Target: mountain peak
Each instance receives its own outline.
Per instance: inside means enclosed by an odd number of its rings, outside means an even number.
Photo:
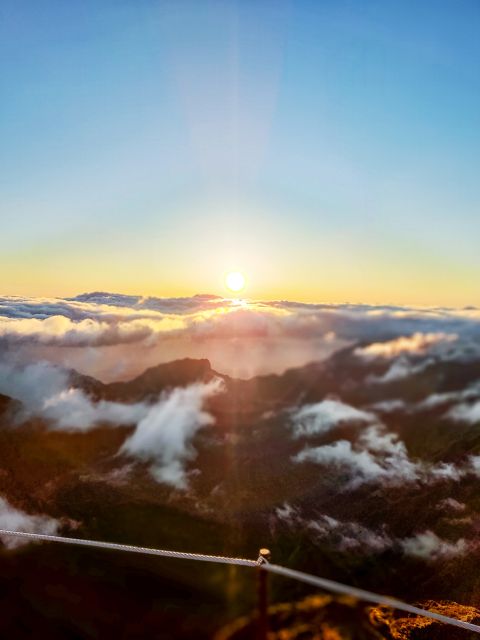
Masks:
[[[224,377],[212,369],[210,361],[206,359],[199,359],[186,358],[166,363],[162,363],[147,369],[141,374],[130,381],[113,383],[104,386],[104,393],[108,398],[126,401],[139,401],[152,396],[156,396],[164,390],[176,387],[184,387],[197,382],[207,382],[216,377]]]

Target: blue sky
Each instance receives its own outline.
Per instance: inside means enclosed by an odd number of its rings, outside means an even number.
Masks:
[[[480,304],[476,275],[480,266],[479,238],[480,84],[480,4],[472,1],[405,2],[280,1],[183,1],[123,0],[95,2],[3,0],[0,10],[0,206],[1,215],[0,260],[4,293],[62,295],[95,289],[162,295],[186,295],[200,291],[221,292],[224,272],[236,268],[246,272],[250,296],[333,301],[404,302],[422,304]]]

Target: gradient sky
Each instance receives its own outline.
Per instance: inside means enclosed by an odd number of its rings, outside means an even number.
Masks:
[[[0,294],[66,295],[95,290],[170,296],[209,292],[223,294],[224,272],[240,268],[249,279],[245,294],[255,298],[451,305],[480,304],[479,272],[480,204],[480,4],[475,0],[428,1],[256,0],[55,0],[2,0],[0,7]]]

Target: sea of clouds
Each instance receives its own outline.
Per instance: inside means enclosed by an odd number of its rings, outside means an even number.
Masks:
[[[170,299],[95,293],[62,299],[0,297],[0,392],[19,401],[15,419],[19,425],[33,417],[40,417],[53,430],[85,432],[99,425],[132,427],[118,453],[146,466],[156,481],[177,491],[188,491],[197,452],[194,445],[196,433],[216,422],[208,407],[209,399],[225,390],[221,378],[168,391],[152,401],[129,403],[97,400],[71,383],[71,369],[106,381],[128,379],[157,364],[184,357],[208,358],[219,373],[246,378],[259,374],[280,373],[290,367],[323,360],[344,347],[352,346],[354,359],[366,366],[365,385],[381,388],[423,372],[439,362],[466,362],[480,358],[480,309],[420,308],[391,306],[306,304],[284,301],[273,302],[230,300],[208,295]],[[430,394],[414,404],[401,397],[389,397],[371,406],[352,406],[338,397],[293,407],[287,411],[290,436],[299,446],[289,461],[293,468],[309,464],[338,475],[338,493],[353,491],[365,486],[386,488],[406,485],[429,486],[444,482],[457,483],[466,478],[480,478],[480,455],[469,455],[458,464],[443,462],[429,463],[413,458],[398,433],[389,429],[389,416],[397,411],[414,414],[440,409],[442,419],[469,426],[480,420],[480,382],[473,379],[460,390]],[[336,540],[340,551],[356,543],[364,549],[376,552],[393,546],[412,556],[435,559],[464,554],[471,543],[468,539],[444,540],[430,529],[399,539],[385,529],[373,531],[357,522],[341,522],[326,513],[308,522],[290,505],[278,509],[279,519],[308,528],[319,540]],[[52,532],[57,530],[59,522],[42,515],[27,515],[3,501],[0,505],[0,520],[13,528]],[[356,430],[345,438],[342,425],[356,425]],[[381,373],[370,373],[369,366],[381,363]],[[330,435],[329,442],[318,443],[318,436]]]
[[[308,304],[283,301],[272,302],[232,300],[206,295],[183,298],[157,298],[104,293],[91,293],[69,298],[0,297],[0,349],[20,362],[44,359],[64,365],[106,381],[129,378],[142,372],[146,367],[184,357],[207,357],[217,371],[238,377],[245,377],[274,372],[325,358],[335,350],[350,343],[379,341],[416,335],[414,348],[420,348],[443,341],[442,336],[453,341],[461,335],[463,349],[480,337],[480,310],[475,308],[456,309],[442,308],[419,309],[394,306]],[[367,359],[377,355],[371,348],[363,353]],[[400,363],[391,375],[403,375]]]

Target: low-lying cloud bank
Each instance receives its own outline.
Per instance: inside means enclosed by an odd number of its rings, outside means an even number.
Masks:
[[[418,332],[410,336],[401,336],[393,340],[377,343],[373,343],[367,346],[357,348],[354,353],[359,356],[368,360],[372,360],[378,358],[386,358],[390,359],[403,354],[424,354],[428,352],[432,352],[440,346],[456,341],[459,337],[455,334],[441,333],[420,333]]]
[[[453,560],[472,552],[478,551],[480,545],[476,539],[459,538],[454,540],[445,540],[429,529],[401,538],[393,536],[386,525],[376,530],[353,521],[342,521],[327,515],[322,515],[313,520],[309,520],[302,516],[300,510],[287,503],[276,509],[276,515],[279,521],[285,524],[293,531],[309,531],[312,538],[337,550],[344,553],[352,553],[364,556],[380,554],[388,550],[393,550],[406,556],[429,563],[440,561]]]
[[[134,368],[132,354],[140,352],[144,366],[181,357],[208,357],[219,371],[244,377],[261,373],[276,372],[328,356],[333,350],[350,343],[360,343],[356,353],[361,359],[393,359],[402,356],[437,354],[448,348],[450,357],[462,357],[480,337],[480,310],[471,308],[460,310],[442,308],[422,309],[390,306],[306,304],[290,302],[235,301],[207,295],[184,298],[161,298],[134,296],[97,292],[64,299],[0,297],[0,345],[3,350],[15,349],[15,357],[25,360],[32,355],[77,368],[83,372],[102,378],[126,378],[140,372]],[[399,367],[390,375],[398,375]]]
[[[319,403],[304,406],[291,412],[291,425],[294,439],[305,439],[304,447],[292,458],[293,462],[299,464],[308,462],[329,469],[330,475],[337,473],[339,478],[338,489],[344,491],[357,489],[363,485],[376,484],[382,487],[398,487],[410,483],[432,484],[448,481],[457,482],[469,475],[478,477],[480,473],[480,456],[468,455],[460,465],[447,462],[429,463],[420,459],[414,460],[410,458],[405,444],[396,433],[389,431],[387,425],[382,422],[379,416],[372,412],[363,411],[339,401],[327,399]],[[348,440],[340,435],[332,442],[312,447],[308,442],[310,438],[328,433],[335,436],[335,430],[346,423],[357,427],[355,434]],[[479,402],[465,409],[463,404],[452,410],[455,418],[471,422],[480,419],[477,415]]]
[[[291,412],[291,421],[294,434],[297,438],[310,435],[317,435],[327,433],[337,426],[343,423],[354,422],[367,423],[376,422],[376,416],[372,413],[357,409],[336,399],[327,399],[315,404],[308,404],[296,409]]]
[[[48,429],[76,432],[85,432],[101,425],[116,427],[132,425],[134,431],[124,444],[120,452],[142,462],[149,462],[152,475],[157,481],[179,489],[188,489],[188,474],[185,465],[196,457],[192,442],[199,429],[214,422],[214,418],[203,409],[206,399],[222,391],[222,379],[215,379],[207,384],[194,384],[186,388],[178,388],[163,394],[154,402],[124,403],[93,399],[80,388],[72,386],[69,372],[57,366],[44,362],[20,366],[0,362],[0,392],[21,402],[15,418],[20,422],[36,417],[43,419]]]
[[[50,428],[68,431],[87,431],[100,423],[118,426],[133,424],[146,415],[148,408],[143,404],[127,404],[105,401],[94,402],[84,391],[71,385],[69,372],[59,367],[46,362],[33,363],[25,366],[20,366],[0,361],[0,393],[4,394],[20,401],[22,405],[17,417],[20,422],[35,416],[46,420]]]

